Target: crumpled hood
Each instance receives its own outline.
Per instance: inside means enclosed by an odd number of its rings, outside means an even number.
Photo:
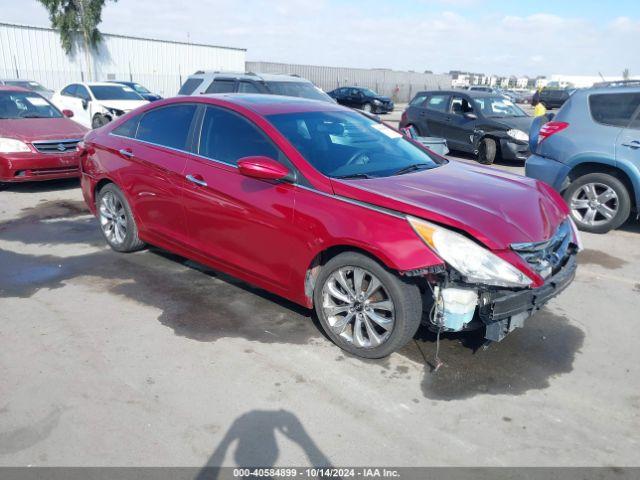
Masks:
[[[470,165],[455,160],[436,168],[403,175],[375,179],[341,180],[332,179],[334,190],[336,194],[453,227],[464,231],[494,250],[508,249],[511,243],[535,242],[548,240],[568,214],[568,210],[560,196],[549,187],[538,181],[485,167]]]
[[[61,140],[68,139],[83,138],[88,129],[73,121],[66,118],[26,118],[24,119],[0,119],[0,137],[5,137],[17,139],[26,142],[41,140]]]
[[[532,123],[535,117],[506,117],[504,118],[498,118],[492,119],[495,121],[503,125],[509,129],[518,129],[528,134]]]
[[[127,111],[127,112],[143,105],[145,105],[150,102],[146,100],[99,100],[98,103],[106,108],[112,108],[120,110]]]

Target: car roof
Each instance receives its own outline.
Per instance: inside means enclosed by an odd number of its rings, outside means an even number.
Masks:
[[[224,94],[211,94],[197,95],[196,98],[207,98],[218,99],[250,109],[261,115],[267,115],[283,113],[325,111],[353,111],[350,109],[339,105],[335,103],[298,97],[294,97],[274,95],[236,93],[226,93]],[[189,96],[180,97],[188,101]]]
[[[312,83],[308,80],[294,75],[284,74],[264,73],[244,72],[222,71],[199,71],[194,74],[189,76],[189,78],[195,77],[196,78],[209,77],[213,76],[214,77],[220,76],[221,77],[231,77],[242,80],[252,80],[270,82],[278,81],[279,82],[297,82]]]
[[[457,95],[464,94],[470,97],[475,98],[502,98],[501,94],[497,94],[489,91],[471,90],[454,90],[437,90],[421,91],[416,93],[416,95],[440,94],[451,95]]]
[[[602,86],[598,87],[594,87],[585,89],[577,89],[574,95],[585,92],[588,94],[601,93],[606,93],[610,94],[615,93],[640,93],[640,87],[618,86]]]
[[[6,85],[0,85],[0,91],[13,91],[24,92],[35,93],[30,90],[23,87]]]

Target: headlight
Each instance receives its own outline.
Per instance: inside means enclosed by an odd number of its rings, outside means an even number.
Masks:
[[[112,114],[116,116],[120,116],[124,114],[125,113],[123,110],[112,108],[107,108],[107,111]]]
[[[379,105],[383,102],[379,101],[381,100],[375,99],[373,101],[374,104]]]
[[[13,153],[30,152],[31,150],[26,143],[16,139],[8,138],[0,138],[0,153]]]
[[[410,224],[421,239],[440,257],[463,276],[466,282],[508,287],[525,287],[533,283],[531,279],[515,267],[476,243],[462,235],[432,223],[412,217],[406,217]]]
[[[521,130],[517,129],[511,129],[507,131],[507,135],[518,141],[527,142],[529,141],[529,137],[528,134]]]

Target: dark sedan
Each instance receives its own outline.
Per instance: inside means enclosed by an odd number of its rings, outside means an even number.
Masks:
[[[480,163],[491,164],[497,158],[508,160],[524,160],[529,156],[528,134],[533,118],[527,114],[510,100],[494,93],[471,91],[425,91],[417,94],[403,113],[400,124],[401,128],[414,126],[420,136],[429,136],[445,138],[450,149],[476,154]]]
[[[145,87],[135,82],[129,81],[109,81],[109,83],[115,83],[126,86],[132,89],[146,100],[151,102],[163,99],[160,95],[153,93]]]
[[[338,103],[345,106],[362,110],[368,113],[388,113],[393,111],[394,107],[393,101],[388,97],[380,95],[370,89],[361,87],[341,87],[328,93],[328,95],[335,99]]]

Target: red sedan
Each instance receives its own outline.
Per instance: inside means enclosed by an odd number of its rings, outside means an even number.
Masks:
[[[375,359],[389,354],[411,339],[422,321],[435,331],[457,331],[484,327],[487,340],[500,340],[573,280],[580,241],[562,198],[541,182],[478,166],[446,160],[371,118],[335,104],[277,96],[217,95],[168,99],[142,107],[101,129],[88,134],[82,147],[82,190],[87,203],[99,219],[103,235],[112,249],[128,253],[149,243],[226,272],[315,310],[325,331],[339,346],[356,355]]]
[[[8,87],[0,86],[0,186],[7,183],[79,177],[79,156],[76,146],[86,133],[87,129],[70,120],[46,99],[34,92],[18,87]]]

